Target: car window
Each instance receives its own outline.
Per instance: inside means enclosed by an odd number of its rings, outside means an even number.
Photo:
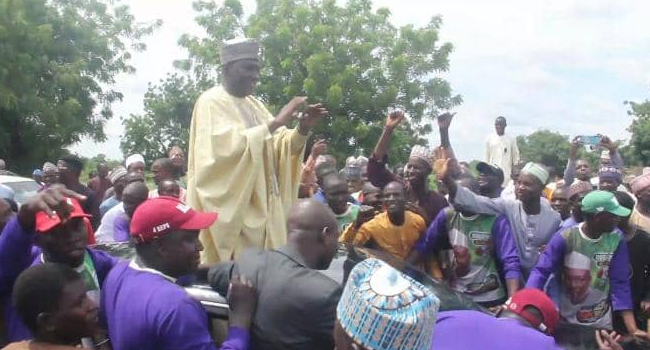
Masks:
[[[16,182],[6,182],[2,184],[9,187],[15,192],[15,201],[20,204],[24,203],[27,199],[36,194],[40,186],[34,181],[20,181]]]

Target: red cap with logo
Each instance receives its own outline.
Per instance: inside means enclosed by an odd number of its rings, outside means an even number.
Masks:
[[[523,289],[514,294],[506,303],[506,309],[518,315],[526,320],[535,328],[548,335],[552,335],[559,321],[559,314],[553,301],[541,290],[528,288],[529,289]],[[533,307],[540,311],[542,318],[541,320],[524,309],[529,306]]]
[[[145,243],[150,242],[174,230],[197,230],[204,229],[212,225],[217,219],[217,213],[211,212],[202,212],[196,211],[188,205],[173,197],[160,196],[162,197],[152,198],[147,200],[138,206],[133,215],[130,225],[130,233],[137,243]]]
[[[72,198],[66,198],[67,203],[71,207],[71,211],[67,217],[62,220],[56,213],[51,217],[45,212],[43,211],[36,213],[35,219],[36,219],[35,227],[36,231],[42,234],[45,234],[60,224],[70,219],[75,218],[91,217],[91,215],[85,213],[76,199]]]

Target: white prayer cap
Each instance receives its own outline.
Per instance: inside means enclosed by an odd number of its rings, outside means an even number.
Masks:
[[[574,251],[569,254],[565,255],[564,262],[564,266],[568,268],[586,270],[591,270],[591,259],[585,255],[575,251]]]
[[[259,60],[259,43],[255,40],[247,38],[238,38],[229,40],[223,43],[220,55],[220,64],[222,65],[239,60],[248,59]]]
[[[126,158],[125,163],[125,167],[128,169],[130,165],[137,162],[142,162],[144,165],[145,163],[144,157],[140,154],[133,154]]]

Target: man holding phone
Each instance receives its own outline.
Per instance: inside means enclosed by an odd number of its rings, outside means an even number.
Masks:
[[[571,146],[570,156],[565,171],[564,178],[565,184],[570,185],[580,181],[590,183],[595,189],[599,184],[599,178],[592,179],[592,169],[587,159],[578,159],[578,152],[581,146],[592,145],[599,137],[600,141],[596,145],[609,151],[609,163],[600,165],[607,165],[608,168],[613,168],[621,170],[624,168],[624,163],[622,158],[618,151],[618,147],[609,137],[602,135],[594,136],[578,136],[573,139]]]

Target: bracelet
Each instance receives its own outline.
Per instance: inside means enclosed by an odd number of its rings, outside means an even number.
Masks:
[[[107,336],[107,338],[99,342],[94,344],[94,345],[96,348],[101,346],[109,342],[109,338]]]

